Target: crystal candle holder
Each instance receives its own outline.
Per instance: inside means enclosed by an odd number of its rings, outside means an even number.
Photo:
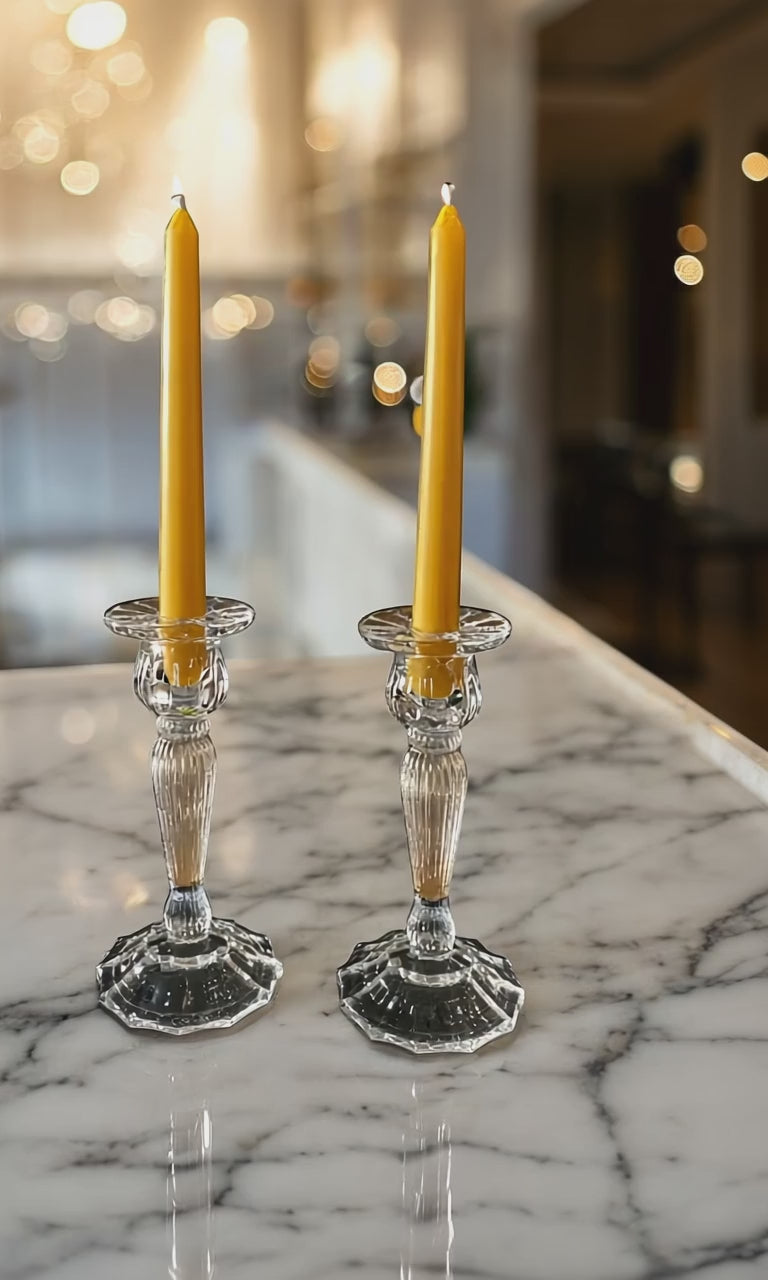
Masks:
[[[255,614],[248,604],[219,597],[208,597],[205,617],[169,623],[160,618],[156,597],[114,605],[104,617],[111,632],[140,642],[134,669],[134,690],[141,703],[157,716],[157,737],[151,756],[152,781],[169,884],[162,920],[116,941],[97,968],[98,1003],[131,1029],[148,1029],[177,1035],[232,1026],[272,1001],[283,969],[267,937],[228,919],[214,918],[204,882],[216,770],[216,754],[210,735],[209,715],[224,703],[228,690],[228,674],[221,651],[221,641],[249,627]],[[166,672],[169,665],[175,676],[171,683]]]
[[[471,1052],[514,1029],[525,996],[508,960],[487,950],[479,941],[456,936],[449,895],[467,788],[467,769],[461,750],[462,730],[479,713],[482,699],[475,654],[496,648],[510,636],[510,623],[498,614],[474,608],[461,608],[459,629],[455,633],[425,636],[412,630],[410,608],[396,608],[369,614],[359,625],[361,636],[371,647],[394,654],[386,691],[387,708],[406,729],[409,745],[401,765],[400,784],[414,892],[414,898],[405,928],[389,932],[374,941],[359,943],[338,973],[341,1010],[371,1039],[395,1045],[415,1053]]]

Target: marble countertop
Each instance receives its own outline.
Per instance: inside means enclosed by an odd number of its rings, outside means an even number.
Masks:
[[[762,801],[698,743],[683,709],[587,652],[577,634],[523,623],[505,650],[480,662],[486,706],[464,738],[471,783],[452,899],[460,930],[509,955],[528,992],[518,1033],[470,1058],[416,1059],[367,1042],[337,1011],[334,969],[355,943],[402,922],[410,899],[397,781],[402,734],[383,706],[386,660],[374,657],[305,665],[233,664],[231,701],[213,720],[220,767],[208,880],[215,910],[270,933],[287,970],[278,1001],[260,1020],[217,1037],[174,1040],[130,1034],[95,1007],[94,965],[116,936],[157,918],[165,887],[146,762],[154,725],[132,696],[127,667],[7,674],[0,677],[3,885],[0,1047],[0,1274],[2,1280],[207,1279],[362,1280],[659,1280],[663,1277],[752,1280],[768,1270],[767,1039],[768,815]]]

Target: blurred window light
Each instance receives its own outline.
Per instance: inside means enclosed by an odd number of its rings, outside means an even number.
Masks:
[[[254,318],[247,326],[249,329],[258,330],[267,328],[272,323],[275,314],[275,310],[274,306],[270,300],[264,297],[257,295],[253,295],[250,300],[252,302],[254,310]]]
[[[383,405],[392,406],[399,404],[405,398],[407,386],[407,378],[404,368],[395,362],[382,362],[374,371],[372,382],[372,390],[374,398]]]
[[[73,195],[84,196],[92,193],[99,184],[100,172],[98,166],[91,161],[75,160],[65,165],[61,172],[60,178],[61,184],[65,191]]]
[[[37,121],[24,137],[23,149],[26,159],[35,164],[45,164],[51,162],[57,155],[60,149],[60,139],[58,133],[50,126],[41,121]]]
[[[104,300],[104,295],[100,291],[87,289],[78,291],[71,295],[67,303],[67,311],[74,322],[81,325],[89,325],[94,323],[97,309]]]
[[[145,73],[145,66],[141,53],[136,50],[126,50],[113,55],[108,61],[106,69],[109,79],[117,86],[126,87],[138,84],[142,79]]]
[[[44,42],[33,47],[30,56],[30,60],[34,69],[45,75],[52,76],[64,75],[70,68],[72,64],[72,49],[60,40],[55,39]]]
[[[324,153],[333,151],[339,148],[343,141],[344,134],[342,124],[332,116],[321,116],[310,122],[306,127],[304,135],[307,145],[314,151]]]
[[[110,95],[108,89],[98,81],[85,77],[72,94],[70,100],[73,108],[77,114],[87,119],[96,119],[106,111],[110,103]]]
[[[12,136],[0,137],[0,170],[10,170],[21,164],[24,156],[23,148],[18,138]]]
[[[400,336],[401,332],[400,327],[394,319],[385,315],[370,318],[365,327],[365,335],[368,341],[375,347],[384,347],[392,345]]]
[[[768,176],[768,158],[762,152],[751,152],[744,156],[741,163],[742,170],[746,177],[753,181],[764,181]]]
[[[81,4],[70,13],[66,27],[66,33],[71,43],[77,47],[89,50],[99,50],[115,44],[122,36],[125,30],[127,20],[125,11],[121,5],[112,0],[95,0]]]
[[[699,253],[706,249],[708,241],[707,235],[701,227],[696,224],[687,224],[678,228],[677,237],[678,241],[683,249],[692,254]]]
[[[234,56],[247,45],[249,37],[248,28],[242,21],[234,17],[219,17],[209,22],[205,30],[205,44],[210,51],[222,59],[228,59]]]
[[[423,402],[423,375],[418,375],[412,382],[410,386],[410,395],[413,402],[416,406],[421,406]]]
[[[704,277],[704,268],[700,261],[689,254],[679,256],[674,262],[674,273],[680,281],[686,285],[691,286],[698,284]]]
[[[14,313],[14,318],[17,330],[26,338],[38,338],[45,332],[49,319],[49,313],[47,308],[41,304],[32,302],[24,302],[17,307]]]
[[[669,475],[672,485],[677,489],[688,494],[696,494],[702,489],[704,478],[704,471],[700,460],[693,454],[679,454],[670,461],[669,468]]]

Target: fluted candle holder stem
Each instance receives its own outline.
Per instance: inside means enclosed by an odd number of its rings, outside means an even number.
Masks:
[[[140,645],[134,669],[134,689],[140,701],[157,716],[157,736],[151,755],[151,777],[169,886],[162,921],[118,939],[96,970],[100,1005],[129,1027],[178,1034],[229,1027],[271,1002],[283,971],[268,938],[228,919],[215,919],[204,884],[216,773],[216,753],[210,734],[210,714],[225,702],[229,679],[220,646],[222,638],[242,630],[254,619],[250,606],[217,597],[209,599],[206,617],[169,624],[159,617],[155,598],[113,606],[104,619],[116,634],[137,639]],[[187,658],[187,675],[194,670],[194,683],[170,683],[166,671],[171,640],[174,652]]]
[[[409,608],[380,611],[361,620],[361,635],[372,647],[392,652],[393,660],[386,691],[388,708],[407,730],[408,746],[400,768],[401,794],[414,896],[404,929],[393,931],[372,942],[358,944],[338,973],[341,1010],[370,1037],[417,1053],[470,1052],[513,1029],[525,996],[508,961],[471,939],[457,937],[449,898],[467,791],[467,769],[462,750],[462,730],[479,712],[482,698],[474,654],[501,645],[510,633],[507,620],[484,610],[462,609],[459,631],[443,636],[423,636],[413,633]],[[441,697],[425,697],[424,688],[440,689]],[[432,682],[425,680],[425,662]]]

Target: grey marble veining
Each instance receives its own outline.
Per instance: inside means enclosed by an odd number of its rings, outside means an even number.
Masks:
[[[157,917],[165,890],[146,760],[155,727],[131,696],[128,668],[6,675],[0,679],[0,818],[4,856],[0,1039],[0,1270],[1,1280],[136,1280],[169,1275],[180,1280],[342,1280],[659,1280],[663,1277],[750,1280],[768,1274],[768,1152],[764,1114],[768,1067],[768,813],[756,798],[694,751],[684,727],[621,692],[567,644],[523,634],[480,665],[486,706],[465,737],[471,783],[452,899],[459,929],[508,954],[528,989],[519,1033],[469,1059],[416,1060],[368,1043],[337,1011],[334,969],[355,943],[403,921],[410,895],[396,776],[403,736],[384,708],[385,659],[282,666],[233,666],[231,700],[213,724],[220,762],[208,881],[215,909],[270,933],[287,971],[276,1006],[258,1021],[221,1036],[179,1041],[130,1034],[95,1008],[94,965],[116,936]]]

